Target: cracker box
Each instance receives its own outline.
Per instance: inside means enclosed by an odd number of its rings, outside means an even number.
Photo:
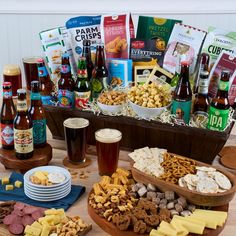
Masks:
[[[144,84],[149,78],[149,77],[151,74],[155,66],[134,66],[134,76],[135,84]]]

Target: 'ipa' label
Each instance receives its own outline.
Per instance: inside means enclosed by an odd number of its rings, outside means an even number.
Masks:
[[[225,129],[227,125],[229,114],[229,109],[225,110],[220,110],[211,106],[210,105],[209,114],[208,123],[207,128],[211,130],[214,130],[221,131]]]
[[[15,151],[18,153],[29,153],[33,151],[33,128],[31,128],[26,130],[22,130],[16,129],[14,127],[14,143]]]

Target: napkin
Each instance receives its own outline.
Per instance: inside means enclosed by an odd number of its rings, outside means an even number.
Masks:
[[[35,206],[46,208],[62,208],[66,210],[75,202],[82,196],[85,191],[85,187],[84,186],[74,185],[71,186],[71,192],[65,197],[59,200],[47,202],[41,202],[33,200],[27,197],[24,192],[24,187],[20,188],[14,188],[14,190],[8,191],[5,190],[5,185],[0,185],[0,201],[9,201],[11,200],[18,201]],[[10,182],[13,183],[17,180],[24,182],[23,179],[23,175],[19,173],[13,172],[10,177]]]

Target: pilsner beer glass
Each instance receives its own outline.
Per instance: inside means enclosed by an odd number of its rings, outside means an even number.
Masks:
[[[67,146],[67,149],[68,159],[71,163],[76,164],[83,163],[87,160],[85,155],[86,151],[86,132],[87,128],[89,125],[89,120],[82,118],[70,118],[66,120],[65,120],[63,124],[64,126],[65,138]]]
[[[107,129],[101,129],[95,132],[96,145],[98,160],[98,166],[99,174],[102,175],[112,175],[116,170],[118,165],[119,153],[120,141],[122,137],[122,133],[119,130],[106,128]]]

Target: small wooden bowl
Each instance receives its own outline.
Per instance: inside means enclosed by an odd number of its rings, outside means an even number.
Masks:
[[[132,231],[122,231],[117,228],[113,223],[109,222],[108,221],[97,214],[96,214],[94,210],[90,205],[91,204],[87,203],[88,207],[88,213],[94,222],[102,229],[109,234],[113,236],[147,236],[150,234],[138,234]],[[202,236],[216,236],[220,234],[224,228],[226,223],[221,227],[217,227],[215,230],[211,229],[205,228],[203,233]],[[212,208],[212,210],[223,211],[229,212],[228,211],[228,204],[221,206]],[[189,234],[189,236],[193,236],[197,234]],[[91,193],[90,191],[90,193],[89,196]]]
[[[145,173],[133,167],[133,161],[132,164],[131,171],[134,179],[138,182],[140,182],[146,184],[150,183],[156,186],[162,191],[173,191],[180,195],[184,197],[191,203],[201,206],[221,206],[229,203],[233,198],[236,191],[236,176],[235,176],[229,172],[222,169],[214,166],[214,168],[222,173],[226,176],[228,177],[231,182],[232,186],[231,189],[221,193],[213,193],[215,194],[207,193],[201,193],[197,191],[193,191],[183,187],[181,187],[177,184],[174,184],[160,179],[151,175]],[[213,166],[202,162],[196,161],[195,161],[197,166],[200,166],[213,167]],[[173,154],[177,156],[179,155]]]

